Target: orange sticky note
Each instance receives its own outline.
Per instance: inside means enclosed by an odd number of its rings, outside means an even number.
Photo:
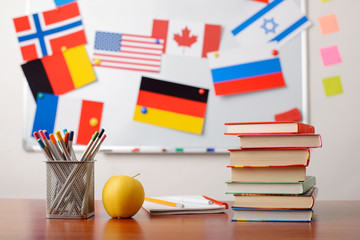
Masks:
[[[339,27],[336,14],[329,14],[331,15],[327,15],[319,17],[318,20],[320,27],[321,32],[323,35],[332,33],[337,32],[339,31]]]

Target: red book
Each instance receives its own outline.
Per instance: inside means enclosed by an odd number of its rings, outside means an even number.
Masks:
[[[275,121],[273,122],[242,122],[224,123],[227,127],[227,131],[225,135],[253,134],[283,134],[306,133],[314,133],[315,131],[314,126],[308,124],[291,121]]]
[[[322,146],[322,142],[320,134],[306,133],[301,133],[299,134],[239,134],[238,136],[240,140],[240,144],[242,149],[249,148],[294,148],[298,147],[309,148],[318,148]]]

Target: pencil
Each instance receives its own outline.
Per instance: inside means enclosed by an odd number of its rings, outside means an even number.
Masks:
[[[151,202],[164,205],[175,207],[182,208],[184,208],[184,204],[183,204],[167,201],[157,199],[149,198],[150,197],[145,197],[145,200]]]

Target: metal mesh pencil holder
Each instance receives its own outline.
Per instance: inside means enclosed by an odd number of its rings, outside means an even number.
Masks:
[[[45,161],[47,174],[47,210],[46,214],[47,218],[66,218],[79,219],[88,218],[94,216],[94,161]]]

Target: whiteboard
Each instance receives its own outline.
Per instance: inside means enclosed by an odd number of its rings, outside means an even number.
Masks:
[[[66,96],[104,102],[104,106],[101,126],[105,129],[108,137],[104,143],[104,150],[108,152],[130,152],[138,148],[143,152],[177,152],[177,149],[183,149],[187,152],[207,152],[224,153],[229,148],[240,147],[235,137],[224,136],[226,122],[273,121],[275,114],[284,112],[296,107],[302,112],[303,122],[308,122],[307,95],[307,80],[306,31],[282,46],[279,54],[281,61],[286,87],[268,90],[225,96],[216,96],[207,59],[170,55],[163,55],[160,74],[106,68],[94,67],[97,78],[96,82],[66,94]],[[222,33],[219,51],[240,46],[231,34],[231,30],[242,21],[264,6],[262,3],[246,0],[229,0],[225,1],[211,0],[199,0],[195,1],[187,0],[176,1],[162,0],[137,0],[127,1],[109,0],[105,1],[93,0],[78,0],[88,42],[86,48],[91,59],[93,54],[95,31],[103,31],[132,34],[151,35],[153,19],[174,19],[222,25]],[[203,131],[201,135],[184,132],[133,121],[133,117],[142,76],[210,89]],[[24,128],[23,145],[26,150],[32,150],[37,149],[36,143],[31,136],[33,122],[36,105],[25,79],[24,80]],[[51,9],[55,7],[51,0],[27,0],[27,14]],[[294,0],[304,11],[306,8],[304,0]]]

